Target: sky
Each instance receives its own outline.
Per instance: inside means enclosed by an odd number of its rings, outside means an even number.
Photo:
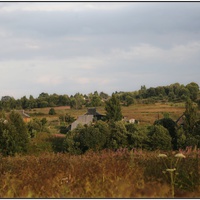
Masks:
[[[16,98],[33,95],[36,99],[40,93],[45,92],[51,94],[55,93],[60,95],[63,94],[73,95],[78,92],[84,94],[88,94],[95,91],[111,94],[116,91],[134,91],[139,90],[142,85],[148,87],[166,86],[177,82],[185,85],[191,82],[195,82],[200,85],[200,2],[128,2],[124,3],[120,2],[76,2],[72,3],[68,2],[26,2],[21,3],[13,2],[5,2],[0,4],[0,98],[7,95]]]

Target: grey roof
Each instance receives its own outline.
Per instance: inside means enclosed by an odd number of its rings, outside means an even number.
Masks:
[[[71,124],[71,130],[75,129],[76,128],[78,124],[82,124],[82,125],[91,123],[93,120],[93,115],[81,115],[83,116],[79,116],[77,120]]]
[[[19,111],[23,118],[30,118],[30,117],[26,112],[25,114],[24,110],[20,111]]]

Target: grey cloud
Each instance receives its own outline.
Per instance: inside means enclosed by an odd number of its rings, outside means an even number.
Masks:
[[[66,10],[45,11],[32,9],[30,4],[30,9],[19,9],[19,4],[17,9],[12,8],[11,11],[5,11],[5,5],[0,4],[0,41],[2,48],[0,50],[0,66],[4,69],[4,62],[7,66],[14,66],[13,70],[19,78],[13,77],[13,82],[11,87],[9,82],[3,79],[5,84],[11,89],[18,85],[17,91],[27,91],[22,84],[23,80],[26,80],[34,94],[42,90],[46,90],[50,92],[63,91],[72,93],[79,90],[89,92],[99,89],[111,92],[115,90],[131,90],[138,89],[140,85],[146,84],[147,86],[177,82],[185,83],[189,81],[199,81],[199,56],[200,50],[198,46],[200,41],[200,26],[199,22],[200,16],[200,3],[130,3],[124,3],[122,8],[112,9],[82,9],[74,11]],[[53,80],[51,86],[47,86],[52,78],[55,74],[55,80]],[[5,76],[10,72],[6,72],[0,76]],[[24,90],[19,90],[21,86]],[[4,85],[2,81],[0,85]]]

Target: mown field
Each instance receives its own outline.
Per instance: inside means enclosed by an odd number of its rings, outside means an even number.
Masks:
[[[115,152],[114,151],[106,150],[99,152],[92,152],[90,151],[83,155],[70,155],[66,153],[54,153],[60,151],[59,146],[63,141],[64,138],[54,137],[59,133],[59,129],[55,127],[60,126],[59,116],[63,114],[69,114],[75,118],[87,112],[87,107],[80,110],[74,110],[67,107],[55,107],[56,115],[49,116],[49,108],[27,110],[26,112],[30,114],[32,118],[47,119],[47,126],[50,131],[46,132],[38,133],[35,138],[32,138],[27,155],[17,155],[14,157],[0,157],[0,197],[3,198],[172,198],[170,174],[166,171],[166,167],[171,168],[170,164],[175,165],[177,160],[174,156],[178,152],[162,152],[158,151],[150,152],[138,149],[134,149],[130,151],[126,149],[121,149]],[[175,193],[175,197],[188,198],[196,198],[200,197],[199,175],[200,171],[199,164],[200,151],[197,149],[192,149],[188,148],[186,151],[182,151],[186,158],[179,160],[179,167],[176,167]],[[161,118],[167,113],[174,121],[185,111],[185,105],[180,103],[178,104],[158,104],[139,104],[126,107],[122,107],[122,113],[124,117],[138,119],[141,125],[152,124],[156,119]],[[164,160],[158,157],[159,153],[166,153],[169,159]],[[104,107],[100,107],[96,110],[104,115],[105,112]]]

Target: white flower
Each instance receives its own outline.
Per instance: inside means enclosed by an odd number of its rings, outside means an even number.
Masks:
[[[5,119],[3,123],[6,124],[9,122],[6,120]]]
[[[180,158],[186,158],[186,156],[181,153],[179,153],[175,155],[175,157]]]
[[[172,169],[166,169],[166,171],[171,172],[175,171],[177,169],[174,168]]]
[[[165,154],[159,154],[158,157],[167,157],[167,155]]]

